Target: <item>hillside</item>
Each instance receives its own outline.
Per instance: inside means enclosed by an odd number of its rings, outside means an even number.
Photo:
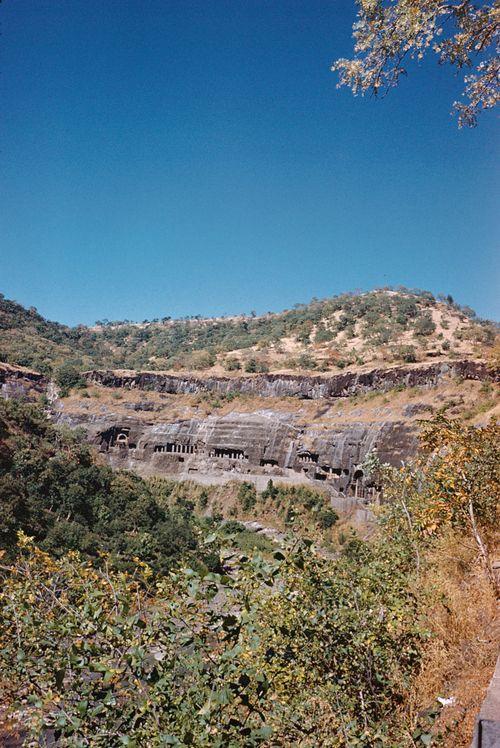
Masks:
[[[496,659],[496,589],[491,563],[482,559],[478,531],[493,560],[498,558],[498,369],[493,365],[495,326],[448,300],[438,300],[425,293],[386,290],[319,301],[278,314],[213,320],[169,320],[72,328],[47,321],[34,310],[0,298],[0,411],[1,581],[0,740],[15,746],[55,733],[60,745],[78,742],[95,745],[159,745],[165,735],[175,737],[175,745],[305,745],[442,745],[446,748],[466,748]],[[436,706],[437,695],[454,696],[452,706]]]
[[[361,294],[347,294],[323,300],[318,300],[275,314],[206,319],[196,318],[177,320],[166,318],[141,323],[121,322],[102,322],[93,327],[80,326],[73,328],[45,320],[34,308],[27,309],[0,296],[0,361],[32,367],[48,374],[63,363],[72,363],[80,369],[101,368],[146,369],[160,371],[206,371],[213,374],[247,372],[339,371],[351,366],[357,367],[421,362],[430,359],[491,356],[497,328],[494,323],[478,319],[472,309],[456,304],[451,297],[436,298],[429,292],[403,289],[393,290],[383,289]]]

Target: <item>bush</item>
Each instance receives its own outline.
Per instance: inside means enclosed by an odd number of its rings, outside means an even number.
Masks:
[[[215,354],[211,351],[205,350],[193,352],[191,359],[191,364],[193,368],[197,370],[201,370],[213,367],[216,362],[216,358]]]
[[[415,363],[417,360],[417,352],[414,346],[410,345],[403,345],[398,347],[397,347],[395,352],[397,357],[401,359],[406,363]]]
[[[241,370],[241,364],[239,360],[235,358],[226,358],[224,364],[225,369],[228,371],[234,371]]]
[[[239,487],[238,491],[237,498],[244,512],[248,512],[252,510],[256,503],[257,496],[255,486],[251,483],[244,481]]]
[[[304,353],[299,356],[298,361],[298,367],[304,369],[317,369],[317,362],[310,354]]]
[[[334,339],[334,333],[331,331],[323,327],[322,327],[317,330],[315,337],[315,342],[318,343],[328,342]]]
[[[228,520],[223,524],[222,528],[224,533],[229,534],[235,534],[243,532],[245,530],[245,526],[239,522],[235,520]]]
[[[415,335],[420,336],[429,336],[433,334],[436,330],[436,326],[429,314],[424,314],[416,320],[414,329]]]
[[[335,525],[339,518],[338,514],[334,510],[330,508],[326,508],[321,510],[318,514],[318,522],[319,526],[323,529],[329,529]]]
[[[261,554],[232,558],[233,573],[205,575],[187,568],[151,584],[149,568],[138,566],[131,575],[84,563],[75,554],[55,560],[35,548],[23,536],[17,566],[3,571],[0,589],[1,667],[4,700],[16,704],[22,697],[30,706],[23,710],[23,729],[31,743],[52,735],[64,745],[161,745],[167,736],[169,745],[218,746],[301,745],[364,745],[376,745],[383,734],[391,745],[406,745],[393,717],[400,712],[409,677],[418,666],[418,647],[423,636],[416,624],[416,600],[389,548],[370,550],[366,544],[350,542],[348,551],[335,561],[321,559],[301,545],[266,562]],[[214,597],[223,586],[224,593],[215,606]]]
[[[68,394],[71,389],[78,387],[85,387],[85,381],[81,375],[81,373],[77,367],[69,363],[65,363],[56,369],[54,376],[54,380],[59,387],[63,396]]]
[[[254,358],[250,358],[245,365],[245,371],[248,373],[265,373],[269,372],[269,367],[264,361],[258,360]]]
[[[201,509],[205,509],[206,508],[208,504],[209,498],[207,491],[203,489],[200,494],[198,500],[199,505]]]
[[[266,489],[261,493],[261,498],[265,501],[269,499],[274,500],[279,492],[279,491],[275,486],[272,480],[273,479],[269,479]]]

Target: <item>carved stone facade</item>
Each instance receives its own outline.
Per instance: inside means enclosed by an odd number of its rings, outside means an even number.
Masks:
[[[172,423],[146,426],[142,423],[131,419],[99,429],[97,424],[90,425],[90,439],[113,465],[133,468],[146,463],[154,473],[196,478],[196,473],[214,473],[221,471],[243,474],[260,474],[278,477],[299,474],[313,481],[323,482],[345,495],[365,496],[368,489],[378,489],[366,479],[361,466],[367,455],[374,450],[381,461],[395,465],[415,454],[417,443],[415,428],[403,422],[389,422],[382,424],[352,424],[328,430],[309,427],[300,429],[285,420],[256,414],[232,414],[227,416],[185,420]]]

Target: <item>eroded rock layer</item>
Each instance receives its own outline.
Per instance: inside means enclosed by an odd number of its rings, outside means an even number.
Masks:
[[[0,365],[0,396],[6,399],[19,398],[26,398],[30,399],[33,394],[39,394],[46,391],[48,384],[47,380],[39,373],[23,367],[10,365],[2,362]]]
[[[397,367],[389,369],[375,369],[368,372],[347,372],[330,377],[275,374],[263,374],[254,376],[201,378],[148,372],[136,373],[118,373],[110,370],[85,372],[84,376],[87,382],[115,388],[135,388],[173,394],[190,394],[204,392],[212,392],[220,394],[239,393],[263,397],[296,397],[315,400],[350,396],[371,391],[384,391],[397,387],[436,386],[443,377],[449,376],[466,379],[499,381],[498,371],[490,370],[484,362],[470,361],[451,361],[431,364],[412,368],[406,367]]]

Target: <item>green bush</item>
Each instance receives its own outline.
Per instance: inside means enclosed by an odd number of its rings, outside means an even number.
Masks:
[[[415,335],[420,336],[429,336],[433,334],[436,330],[436,326],[429,314],[424,314],[416,320],[414,328]]]
[[[225,369],[228,371],[234,371],[241,370],[241,364],[239,360],[235,358],[226,358],[224,364]]]
[[[337,522],[339,518],[338,514],[334,510],[330,508],[326,508],[321,510],[318,514],[318,522],[319,526],[323,529],[328,529],[334,526]]]
[[[258,360],[254,358],[250,358],[245,365],[245,371],[248,373],[267,373],[269,370],[269,366],[265,362]]]
[[[301,545],[266,562],[260,554],[240,558],[233,556],[231,573],[202,575],[191,569],[179,570],[151,585],[149,569],[138,567],[130,574],[83,564],[76,554],[53,560],[22,538],[17,566],[1,573],[0,606],[2,688],[6,703],[25,699],[30,707],[23,710],[23,728],[29,740],[39,741],[48,733],[63,744],[96,746],[149,745],[198,746],[202,748],[279,745],[377,745],[382,734],[390,745],[410,745],[396,722],[411,674],[418,668],[418,648],[424,635],[417,626],[416,602],[396,555],[352,540],[338,561],[323,560]],[[215,605],[214,598],[223,587],[224,593]]]
[[[256,503],[257,497],[255,486],[251,483],[245,481],[240,484],[238,491],[237,498],[244,512],[250,512],[254,508]]]
[[[330,330],[322,327],[317,330],[315,337],[315,342],[318,343],[328,342],[334,339],[334,333]]]
[[[317,369],[317,362],[310,354],[304,353],[299,356],[298,361],[298,367],[302,369]]]
[[[71,389],[85,386],[85,381],[81,375],[81,373],[77,367],[69,363],[65,363],[57,368],[54,374],[54,380],[61,390],[61,394],[68,394]]]
[[[400,345],[395,350],[395,355],[406,363],[415,363],[417,360],[417,351],[414,346],[410,345]]]

